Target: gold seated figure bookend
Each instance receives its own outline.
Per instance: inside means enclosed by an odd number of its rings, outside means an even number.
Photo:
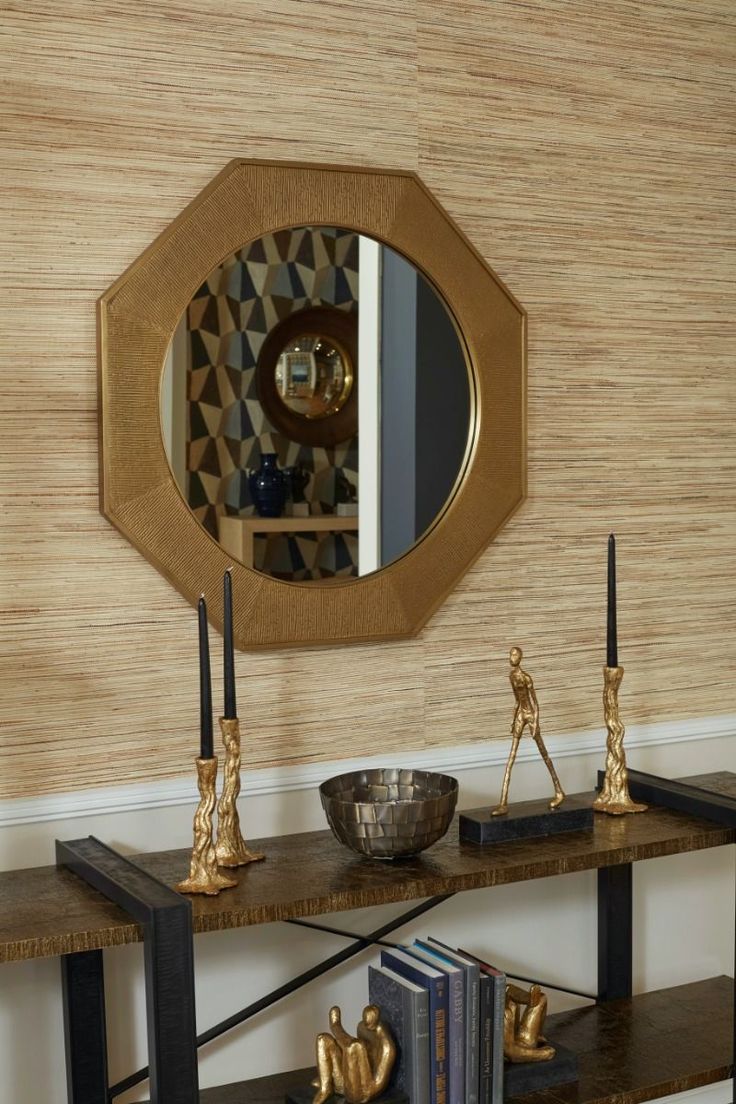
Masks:
[[[521,668],[522,650],[518,647],[512,647],[509,656],[511,669],[509,677],[516,701],[516,707],[511,727],[512,744],[504,775],[500,802],[492,811],[492,816],[502,816],[508,814],[508,795],[511,775],[524,729],[528,729],[551,776],[555,793],[554,797],[549,803],[549,808],[553,810],[561,805],[565,796],[555,769],[542,738],[539,720],[539,706],[531,676]]]
[[[350,1104],[366,1104],[380,1095],[387,1087],[396,1057],[396,1046],[388,1027],[381,1022],[379,1008],[375,1005],[367,1005],[356,1031],[357,1037],[350,1036],[342,1027],[340,1007],[332,1007],[329,1015],[331,1031],[319,1034],[316,1041],[318,1077],[313,1084],[318,1089],[312,1104],[323,1104],[334,1094],[340,1095]]]
[[[509,983],[506,990],[506,998],[504,1016],[504,1056],[507,1061],[514,1063],[537,1062],[549,1061],[555,1057],[555,1048],[547,1044],[542,1033],[547,1013],[547,998],[538,984],[533,984],[528,991]]]

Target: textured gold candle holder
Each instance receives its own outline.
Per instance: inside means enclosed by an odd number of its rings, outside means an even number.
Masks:
[[[194,818],[194,842],[191,860],[189,877],[176,886],[179,892],[192,894],[217,895],[221,890],[238,885],[234,879],[218,871],[215,848],[213,842],[213,815],[216,798],[216,782],[218,759],[214,757],[210,759],[196,758],[196,764],[200,799]]]
[[[216,847],[217,864],[223,867],[236,867],[264,859],[264,855],[250,850],[241,834],[237,802],[241,785],[240,781],[241,759],[239,722],[237,718],[220,717],[219,722],[226,753],[223,789],[218,805],[218,831]]]
[[[623,745],[625,728],[620,718],[618,700],[618,692],[624,673],[623,667],[607,667],[603,668],[604,681],[603,702],[605,723],[608,731],[605,776],[602,790],[593,803],[592,809],[614,815],[643,812],[647,810],[647,805],[634,802],[629,794],[627,765]]]

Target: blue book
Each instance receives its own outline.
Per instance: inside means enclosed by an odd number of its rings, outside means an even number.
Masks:
[[[430,1052],[430,1104],[449,1104],[447,1092],[447,1068],[448,980],[444,973],[419,960],[403,948],[381,950],[381,965],[389,967],[401,976],[427,989],[429,998]]]
[[[413,955],[448,974],[449,991],[448,1044],[447,1048],[448,1062],[448,1104],[466,1104],[465,1089],[465,975],[463,970],[450,962],[436,949],[416,939],[414,943],[409,949]]]
[[[461,952],[478,963],[482,975],[487,976],[491,983],[492,1005],[492,1038],[491,1042],[492,1058],[490,1104],[503,1104],[504,1094],[503,1074],[504,1070],[504,1021],[507,979],[506,974],[466,951]]]
[[[389,1087],[406,1093],[411,1104],[430,1104],[430,1075],[429,996],[427,989],[401,976],[389,968],[369,966],[369,1001],[380,1008],[382,1020],[389,1026],[397,1046],[397,1057]]]
[[[465,1080],[467,1104],[479,1104],[480,1061],[479,1053],[480,1047],[480,969],[478,963],[462,953],[430,936],[426,946],[436,951],[452,964],[458,966],[465,972]]]
[[[503,972],[492,966],[487,965],[480,968],[491,977],[493,982],[493,1043],[492,1048],[493,1054],[492,1077],[492,1104],[503,1104],[504,1098],[504,1024],[507,978]]]

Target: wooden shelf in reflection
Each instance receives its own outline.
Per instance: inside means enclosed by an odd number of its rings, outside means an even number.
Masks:
[[[322,514],[306,516],[284,516],[276,518],[269,518],[254,516],[240,518],[228,517],[221,517],[218,524],[220,545],[227,552],[246,566],[253,567],[254,561],[254,541],[257,534],[312,532],[357,532],[359,525],[359,516],[343,516]]]

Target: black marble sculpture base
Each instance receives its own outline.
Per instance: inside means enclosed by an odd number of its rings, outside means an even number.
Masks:
[[[495,817],[491,815],[492,806],[462,812],[459,817],[459,839],[481,844],[498,843],[516,839],[545,836],[584,829],[592,829],[594,816],[589,798],[577,796],[565,798],[563,805],[554,810],[549,810],[549,799],[529,801],[511,804],[507,815]]]
[[[549,1039],[550,1045],[555,1046],[556,1052],[554,1059],[543,1062],[514,1063],[504,1062],[504,1099],[540,1091],[554,1085],[578,1081],[578,1070],[577,1055]]]
[[[304,1086],[289,1091],[285,1098],[286,1104],[311,1104],[318,1090],[313,1086]],[[374,1099],[370,1104],[408,1104],[409,1098],[405,1093],[389,1089],[386,1093]],[[328,1100],[327,1104],[345,1104],[345,1097],[338,1095],[332,1095]]]

